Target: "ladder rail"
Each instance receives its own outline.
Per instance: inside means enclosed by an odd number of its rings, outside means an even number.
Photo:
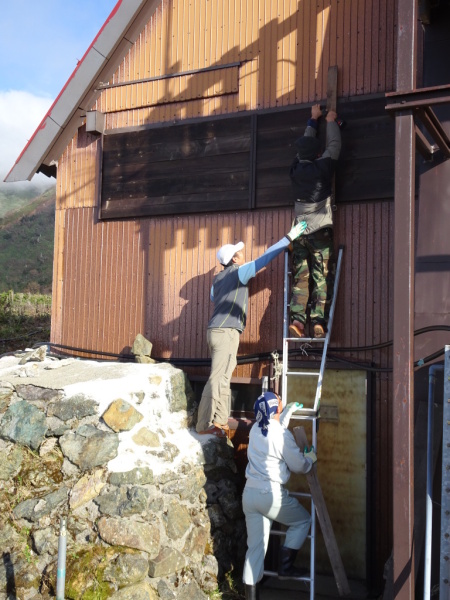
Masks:
[[[339,246],[332,298],[328,319],[327,333],[324,339],[296,338],[288,338],[288,331],[290,316],[289,258],[289,252],[285,252],[283,293],[284,299],[283,324],[282,384],[281,389],[282,404],[284,408],[287,403],[287,381],[288,375],[297,375],[297,372],[290,372],[288,367],[289,355],[289,343],[304,343],[323,342],[322,355],[319,373],[301,373],[302,376],[318,376],[313,408],[303,408],[292,417],[300,420],[311,421],[312,427],[312,444],[317,450],[317,422],[321,396],[323,379],[326,363],[326,357],[333,323],[343,256],[343,246]],[[317,527],[315,502],[311,495],[311,523],[309,539],[310,543],[310,576],[308,580],[310,585],[310,600],[315,600],[315,572],[316,550],[316,531]],[[268,571],[266,575],[274,575]]]
[[[331,334],[337,296],[342,260],[343,250],[343,246],[339,247],[333,290],[332,300],[329,313],[327,332],[323,348],[320,368],[319,373],[319,377],[316,390],[316,394],[314,404],[314,410],[317,414],[319,410],[322,391],[322,385],[325,368],[328,347]]]
[[[309,412],[318,413],[320,406],[323,380],[326,364],[327,351],[331,334],[334,317],[337,298],[340,275],[342,266],[343,246],[339,246],[332,298],[329,314],[327,332],[325,338],[316,339],[312,338],[288,338],[289,312],[289,251],[285,252],[283,293],[284,297],[283,326],[283,345],[282,368],[282,377],[281,394],[283,408],[287,403],[287,376],[295,374],[289,371],[288,367],[289,353],[289,342],[305,343],[318,342],[324,342],[319,372],[314,374],[318,379],[314,401],[314,409],[309,409],[301,408],[302,412]],[[298,375],[307,376],[314,375],[311,373],[298,373]]]

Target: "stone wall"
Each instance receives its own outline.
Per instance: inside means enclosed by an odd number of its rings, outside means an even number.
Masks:
[[[50,598],[55,596],[60,517],[67,518],[67,555],[65,597],[80,600],[111,598],[116,600],[173,599],[197,600],[217,589],[227,572],[241,570],[246,544],[245,531],[233,449],[230,440],[196,434],[193,424],[195,408],[191,389],[184,373],[168,364],[130,364],[62,359],[47,356],[42,350],[0,358],[0,536],[3,560],[0,566],[0,600]]]

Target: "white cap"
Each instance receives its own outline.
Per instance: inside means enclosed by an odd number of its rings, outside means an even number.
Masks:
[[[224,266],[228,265],[231,260],[235,254],[237,252],[243,249],[244,243],[241,241],[234,245],[232,244],[227,244],[221,247],[217,253],[217,257],[220,263]]]

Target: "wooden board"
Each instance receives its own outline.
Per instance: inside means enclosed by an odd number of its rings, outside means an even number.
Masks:
[[[321,488],[317,475],[317,467],[315,463],[306,477],[311,493],[330,560],[338,590],[340,596],[345,596],[350,594],[350,589],[340,553],[337,545],[332,526]],[[309,445],[305,432],[304,427],[294,427],[293,432],[296,443],[302,449]]]
[[[294,141],[302,135],[310,112],[310,106],[296,109],[249,115],[226,117],[214,120],[130,130],[104,135],[103,141],[101,197],[101,219],[108,219],[288,207],[294,204],[288,169],[295,155]],[[351,103],[340,101],[339,116],[347,121],[342,139],[342,150],[336,175],[336,203],[393,199],[394,181],[394,120],[386,114],[384,97]],[[334,83],[337,69],[331,68],[327,101],[331,105],[335,102]]]
[[[337,88],[338,74],[338,68],[336,64],[335,66],[331,66],[328,70],[327,89],[327,100],[326,107],[328,111],[336,111]]]

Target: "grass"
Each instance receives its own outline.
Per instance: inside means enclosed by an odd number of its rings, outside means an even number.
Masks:
[[[0,293],[0,355],[30,347],[39,342],[48,341],[50,337],[51,305],[51,295],[16,293],[9,291]]]

